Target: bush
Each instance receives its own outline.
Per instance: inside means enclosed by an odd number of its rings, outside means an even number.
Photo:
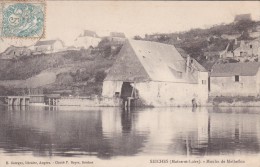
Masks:
[[[3,96],[7,96],[8,95],[9,96],[14,95],[18,95],[16,91],[14,90],[16,89],[11,88],[3,87],[5,86],[0,86],[0,95]]]
[[[95,75],[95,81],[98,82],[103,82],[106,76],[106,75],[105,71],[98,71]]]
[[[104,49],[103,53],[105,58],[109,57],[111,54],[111,49],[112,51],[111,46],[105,46]]]
[[[238,63],[240,61],[233,59],[229,59],[228,62],[231,63]]]

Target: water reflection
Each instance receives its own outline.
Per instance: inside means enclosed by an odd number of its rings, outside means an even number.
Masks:
[[[27,108],[2,107],[0,110],[0,148],[4,153],[9,155],[30,154],[37,156],[95,156],[101,158],[109,158],[121,155],[127,156],[150,155],[197,155],[202,156],[206,155],[253,154],[259,154],[260,150],[260,113],[258,108],[200,108],[193,110],[190,108],[160,108],[138,109],[130,111],[123,111],[118,108],[90,108],[81,110],[70,108],[57,108],[25,107]]]

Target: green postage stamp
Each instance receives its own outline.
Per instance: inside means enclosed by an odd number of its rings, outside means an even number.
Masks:
[[[44,2],[45,1],[3,1],[5,2],[0,2],[1,6],[0,15],[1,13],[0,19],[1,22],[0,37],[15,38],[39,38],[44,36],[45,20],[45,10],[46,6]]]

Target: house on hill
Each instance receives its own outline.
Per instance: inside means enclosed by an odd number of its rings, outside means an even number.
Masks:
[[[252,14],[238,14],[240,15],[236,15],[234,19],[235,24],[236,23],[242,21],[251,21],[252,20],[251,15]]]
[[[248,59],[253,58],[253,59],[258,58],[259,55],[260,57],[260,38],[257,38],[257,39],[249,41],[242,40],[240,41],[234,40],[231,42],[229,44],[226,57],[230,57],[235,59],[237,60],[244,61],[244,59]]]
[[[226,45],[226,41],[224,41],[220,43],[222,44],[218,44],[211,45],[206,49],[208,50],[204,52],[204,60],[203,58],[200,62],[201,64],[206,70],[211,71],[213,65],[217,63],[223,59],[225,59],[227,55],[227,50],[229,46],[229,44]]]
[[[205,59],[200,62],[203,67],[208,71],[210,72],[214,64],[218,63],[220,59],[220,52],[214,51],[210,52],[204,52],[204,55]]]
[[[260,94],[260,63],[258,62],[248,62],[244,63],[233,63],[219,64],[215,64],[212,69],[210,76],[210,95],[213,96],[256,96]]]
[[[260,31],[252,31],[254,32],[250,32],[249,35],[250,38],[259,38],[260,36]]]
[[[227,53],[226,53],[224,58],[234,58],[234,50],[235,50],[240,47],[241,43],[241,41],[239,41],[236,39],[234,40],[232,40],[232,41],[228,43],[227,48]]]
[[[25,47],[19,47],[11,46],[7,48],[4,52],[0,54],[0,59],[10,60],[13,59],[18,58],[24,56],[30,56],[31,54],[31,50],[29,48]]]
[[[82,37],[83,36],[96,37],[98,37],[98,34],[97,36],[96,32],[88,30],[84,30]]]
[[[190,105],[192,104],[192,100],[197,102],[199,104],[205,104],[208,98],[208,73],[196,60],[189,57],[188,55],[185,60],[174,46],[150,41],[131,40],[127,40],[120,51],[116,61],[109,71],[103,83],[102,95],[105,97],[111,97],[132,98],[136,99],[144,105],[153,106],[167,106]]]
[[[204,56],[206,60],[211,61],[213,61],[217,59],[217,61],[220,57],[220,52],[216,51],[210,51],[212,52],[208,51],[210,52],[204,52]]]
[[[249,37],[254,38],[259,38],[260,36],[260,25],[257,25],[251,29],[251,32],[249,32]]]
[[[44,41],[39,41],[34,45],[34,49],[36,52],[51,53],[62,51],[64,48],[65,47],[63,42],[60,40],[46,40]]]
[[[79,48],[83,48],[88,49],[90,47],[94,47],[98,46],[99,42],[100,44],[101,39],[96,33],[96,32],[88,30],[84,30],[84,31],[80,36],[76,38],[74,42],[75,46],[75,47]]]
[[[223,34],[222,33],[221,38],[230,40],[234,40],[240,37],[241,37],[241,33],[237,32],[233,32],[235,33],[227,34]]]
[[[126,40],[125,34],[121,32],[111,32],[110,35],[109,40],[110,38],[110,41],[116,44],[124,44],[124,43]]]

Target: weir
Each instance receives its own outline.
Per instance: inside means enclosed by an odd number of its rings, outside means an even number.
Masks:
[[[48,103],[46,103],[50,106],[57,106],[58,104],[58,99],[54,98],[48,98]]]
[[[28,96],[7,96],[7,102],[9,106],[28,106],[30,101],[30,97]]]

